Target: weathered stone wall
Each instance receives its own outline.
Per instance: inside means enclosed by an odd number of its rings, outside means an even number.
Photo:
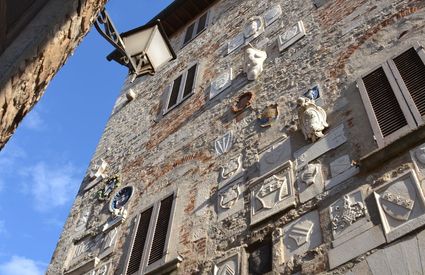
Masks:
[[[98,11],[105,5],[106,1],[102,0],[74,0],[65,2],[55,1],[49,1],[42,9],[22,31],[19,35],[0,56],[0,149],[3,147],[21,121],[43,94],[49,82],[87,33]]]
[[[358,78],[415,43],[424,43],[425,5],[424,1],[350,0],[330,1],[318,9],[309,1],[290,1],[222,0],[213,6],[208,29],[180,50],[184,31],[172,38],[178,57],[154,76],[139,78],[133,83],[126,83],[93,157],[91,167],[101,158],[108,162],[107,175],[119,174],[123,185],[133,185],[135,193],[127,205],[128,217],[118,228],[117,242],[113,254],[101,261],[111,263],[110,273],[119,274],[123,271],[134,228],[134,220],[141,211],[174,189],[178,189],[177,204],[171,235],[174,244],[167,251],[172,255],[180,255],[183,259],[177,272],[181,274],[211,274],[213,267],[235,253],[239,255],[240,274],[248,274],[248,254],[253,251],[252,244],[272,238],[273,256],[273,270],[277,273],[322,273],[344,274],[351,269],[358,274],[377,273],[380,257],[386,253],[395,257],[391,248],[395,247],[402,265],[411,267],[404,247],[411,247],[424,264],[418,248],[423,247],[423,233],[413,238],[423,228],[420,210],[414,208],[411,218],[418,225],[394,230],[396,238],[402,237],[401,245],[394,244],[391,234],[384,234],[382,214],[374,197],[396,181],[422,182],[425,175],[421,166],[407,149],[391,159],[377,158],[373,153],[378,150],[356,83]],[[105,181],[85,192],[86,180],[81,187],[47,273],[56,274],[76,267],[69,263],[74,245],[82,238],[74,229],[82,211],[88,208],[91,212],[86,231],[95,236],[110,216],[108,201],[100,203],[95,194],[105,186]],[[243,71],[244,49],[238,49],[226,56],[227,42],[243,31],[244,26],[250,17],[260,15],[276,4],[281,6],[283,14],[250,44],[267,52],[264,70],[256,81],[248,81]],[[251,214],[258,183],[274,174],[281,176],[293,173],[295,194],[290,194],[289,206],[253,225]],[[293,126],[297,118],[296,100],[315,84],[320,84],[322,107],[326,110],[329,126],[324,137],[312,145]],[[162,115],[168,84],[196,60],[200,65],[200,72],[194,94],[169,113]],[[218,206],[221,192],[227,188],[219,176],[220,168],[241,156],[244,172],[240,186],[241,194],[231,207],[242,207],[230,215]],[[354,221],[349,232],[337,238],[333,231],[330,209],[346,194],[350,207],[359,207],[363,212]],[[308,162],[321,165],[319,172],[325,184],[317,176],[313,184],[322,185],[312,199],[300,196],[303,157],[313,155],[315,149],[324,151]],[[304,23],[306,35],[283,52],[279,52],[277,37],[300,20]],[[230,87],[210,100],[210,82],[229,67],[233,69],[234,78]],[[269,104],[278,104],[279,117],[271,127],[261,128],[256,116]],[[218,156],[214,149],[214,142],[229,131],[234,133],[234,143],[228,152]],[[256,96],[250,107],[236,114],[230,110],[238,97],[249,91]],[[290,246],[291,231],[297,224],[309,234],[301,233],[299,250]],[[421,188],[413,184],[409,192],[416,195],[415,207],[422,207]],[[354,165],[368,160],[373,154],[378,168]],[[339,157],[348,156],[353,163],[337,176],[335,170],[348,165]],[[125,95],[131,89],[138,95],[133,101],[125,101]],[[282,172],[278,166],[291,161],[290,167]],[[391,145],[384,149],[389,154],[398,149]],[[360,190],[365,202],[358,198]]]

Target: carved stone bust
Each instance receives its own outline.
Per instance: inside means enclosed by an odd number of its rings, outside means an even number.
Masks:
[[[258,49],[256,49],[251,46],[249,46],[245,51],[245,60],[244,71],[247,75],[248,80],[256,80],[263,70],[263,64],[265,60],[267,57],[267,53]]]
[[[317,106],[312,100],[305,98],[301,97],[297,100],[298,108],[298,119],[299,127],[302,131],[306,140],[310,140],[313,142],[322,137],[323,137],[323,130],[328,127],[328,123],[326,121],[327,117],[326,113],[323,108]]]

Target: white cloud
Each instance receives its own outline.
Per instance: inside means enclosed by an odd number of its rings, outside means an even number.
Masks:
[[[16,256],[12,256],[11,260],[10,261],[0,264],[0,275],[42,275],[43,273],[43,269],[42,264],[38,263],[35,261],[24,257]]]
[[[43,162],[40,162],[35,165],[25,170],[23,174],[27,179],[25,185],[26,192],[30,192],[33,197],[35,205],[35,209],[42,212],[52,210],[57,207],[63,206],[74,198],[79,184],[78,174],[76,175],[77,171],[70,163],[63,166],[50,166]]]
[[[24,127],[31,130],[40,130],[44,128],[45,124],[43,120],[40,115],[40,113],[35,110],[32,110],[25,118],[22,125]]]

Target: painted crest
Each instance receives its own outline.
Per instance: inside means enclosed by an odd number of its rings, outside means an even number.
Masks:
[[[223,136],[215,141],[215,150],[217,155],[221,155],[229,151],[233,144],[233,133],[234,132],[230,131]]]
[[[266,107],[258,117],[258,120],[260,124],[260,127],[269,127],[277,120],[278,116],[278,111],[277,104],[271,104]]]

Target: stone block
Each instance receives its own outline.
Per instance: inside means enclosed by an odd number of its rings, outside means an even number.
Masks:
[[[391,181],[391,182],[380,188],[374,192],[375,199],[378,206],[379,213],[387,241],[390,242],[400,237],[425,224],[425,201],[423,193],[415,174],[412,170],[409,170]]]
[[[237,49],[244,44],[245,40],[244,35],[243,33],[239,33],[239,34],[232,38],[227,44],[227,54],[229,54],[236,50]]]
[[[280,5],[275,5],[273,6],[264,12],[263,16],[265,23],[265,25],[266,27],[270,25],[278,19],[282,14],[282,10]]]
[[[294,153],[294,157],[296,158],[297,164],[298,169],[299,169],[306,165],[313,160],[319,157],[329,151],[345,143],[347,139],[344,133],[344,125],[340,123],[340,125],[329,131],[328,134],[323,137],[316,142],[305,146],[301,148]]]
[[[398,243],[389,246],[377,251],[371,255],[366,258],[367,262],[372,273],[375,274],[423,274],[419,248],[417,238],[413,237]]]
[[[421,176],[425,176],[425,144],[423,144],[419,146],[410,151],[410,154],[413,162],[416,169],[421,175]]]
[[[351,168],[351,161],[349,155],[345,155],[338,158],[330,163],[330,169],[331,175],[332,177],[336,177],[337,175],[341,174],[350,168]]]
[[[294,185],[293,166],[291,160],[276,169],[260,177],[255,179],[249,184],[250,194],[250,211],[251,225],[255,224],[267,218],[296,204],[296,200],[294,190]]]
[[[383,250],[379,250],[367,257],[367,261],[370,269],[372,272],[372,274],[391,274],[391,271],[386,260],[386,258],[385,254]]]
[[[312,163],[304,166],[302,170],[298,172],[297,183],[297,187],[298,189],[300,202],[303,203],[313,198],[324,191],[324,184],[321,165],[319,164],[314,164]]]
[[[373,275],[373,274],[370,269],[367,262],[365,261],[363,261],[357,264],[351,269],[347,272],[346,271],[345,275]]]
[[[230,216],[244,209],[244,204],[243,193],[245,190],[244,178],[240,178],[230,183],[221,189],[218,190],[217,195],[217,210],[218,220],[221,220]]]
[[[308,251],[313,249],[318,246],[322,243],[322,238],[318,211],[313,211],[304,215],[298,219],[290,223],[284,227],[282,231],[283,233],[280,240],[283,244],[284,251],[283,256],[283,261],[286,262],[290,260],[294,255],[301,255]]]
[[[329,179],[330,180],[325,181],[325,189],[328,190],[344,182],[359,173],[360,169],[358,167],[354,166],[351,167],[351,168],[333,178]]]
[[[385,237],[383,233],[380,225],[377,225],[364,232],[348,241],[334,248],[329,250],[328,254],[329,260],[329,266],[331,270],[338,266],[356,257],[361,255],[374,248],[384,243],[385,243]],[[389,273],[380,273],[383,274],[391,274]]]
[[[263,175],[279,166],[291,159],[291,143],[289,138],[284,139],[286,140],[276,142],[263,150],[259,155],[259,159],[260,175]]]
[[[297,24],[296,24],[289,29],[284,32],[283,34],[278,36],[278,41],[279,51],[282,52],[300,39],[305,36],[306,32],[302,21],[298,21]]]

